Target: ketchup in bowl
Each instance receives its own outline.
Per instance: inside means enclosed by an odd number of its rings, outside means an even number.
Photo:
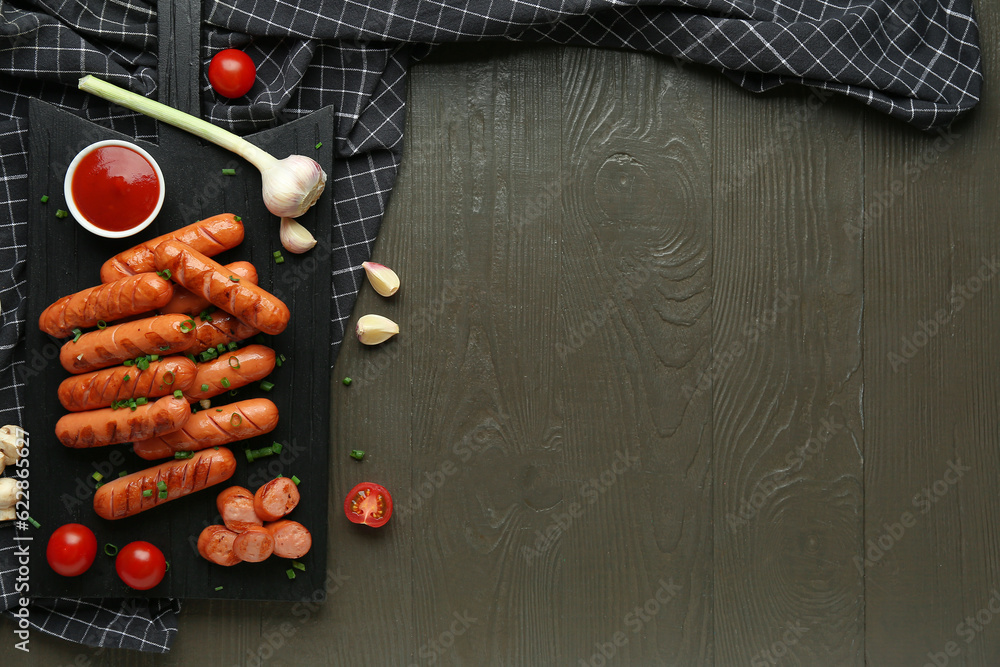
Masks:
[[[113,237],[126,236],[136,232],[148,225],[159,211],[163,198],[162,173],[150,155],[136,145],[121,141],[102,141],[87,147],[71,163],[66,180],[66,196],[74,217],[86,228],[97,234]]]

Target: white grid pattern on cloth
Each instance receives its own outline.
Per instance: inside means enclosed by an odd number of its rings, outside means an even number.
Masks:
[[[657,53],[717,67],[743,87],[758,93],[790,82],[838,92],[923,129],[945,126],[977,103],[982,80],[977,27],[969,0],[487,0],[463,5],[438,0],[415,0],[385,8],[357,0],[306,3],[301,0],[205,0],[202,71],[216,51],[230,46],[245,49],[258,65],[258,81],[250,96],[237,101],[216,98],[203,73],[203,117],[235,131],[248,132],[304,115],[331,103],[336,108],[336,158],[330,178],[335,210],[332,284],[335,332],[333,346],[338,347],[362,280],[360,264],[369,258],[402,156],[407,68],[430,51],[428,44],[493,39],[619,48]],[[0,419],[19,424],[25,398],[18,372],[25,364],[23,344],[27,205],[27,102],[34,96],[135,137],[155,141],[155,124],[76,91],[77,77],[89,72],[144,95],[156,96],[156,13],[154,0],[72,1],[8,0],[0,3],[0,384]],[[43,631],[85,644],[166,651],[176,632],[176,600],[129,601],[104,599],[37,601],[32,608],[32,624]],[[13,553],[9,530],[0,530],[0,609],[15,605]]]

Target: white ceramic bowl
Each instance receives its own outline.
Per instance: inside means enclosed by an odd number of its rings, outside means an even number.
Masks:
[[[130,142],[118,140],[106,140],[92,143],[78,153],[68,167],[64,182],[64,195],[70,212],[82,227],[99,236],[107,238],[123,238],[136,234],[149,226],[159,213],[162,207],[165,196],[165,183],[163,174],[158,164],[150,154],[140,147]],[[118,146],[130,149],[142,156],[152,165],[159,183],[159,193],[157,202],[151,214],[140,223],[126,230],[116,231],[106,230],[96,226],[86,219],[84,215],[79,211],[72,194],[72,180],[78,166],[84,157],[94,150],[106,146]]]

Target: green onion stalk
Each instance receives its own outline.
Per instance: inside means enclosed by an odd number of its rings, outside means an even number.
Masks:
[[[138,112],[186,131],[239,155],[254,165],[261,172],[264,203],[269,211],[280,218],[295,218],[304,214],[317,200],[324,190],[327,175],[320,165],[312,158],[300,155],[292,155],[280,160],[241,137],[179,110],[118,87],[91,75],[81,77],[78,85],[79,89],[131,110]]]

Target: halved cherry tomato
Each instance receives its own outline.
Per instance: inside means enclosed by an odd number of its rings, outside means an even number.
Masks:
[[[377,484],[365,482],[354,487],[345,499],[344,508],[345,514],[350,521],[372,527],[380,527],[388,521],[392,514],[393,504],[391,496],[385,488]]]
[[[233,98],[241,97],[247,94],[253,86],[256,75],[256,68],[251,58],[245,53],[236,49],[225,49],[214,56],[208,68],[208,76],[210,83],[215,91],[224,97]]]
[[[97,541],[93,532],[85,526],[75,523],[70,523],[57,528],[48,540],[46,551],[46,555],[48,563],[56,573],[67,577],[80,575],[87,571],[95,560],[97,549]]]
[[[136,541],[128,544],[119,551],[115,563],[116,571],[124,583],[137,590],[147,590],[153,588],[161,582],[166,572],[166,562],[163,553],[155,546],[148,542],[142,541]]]

